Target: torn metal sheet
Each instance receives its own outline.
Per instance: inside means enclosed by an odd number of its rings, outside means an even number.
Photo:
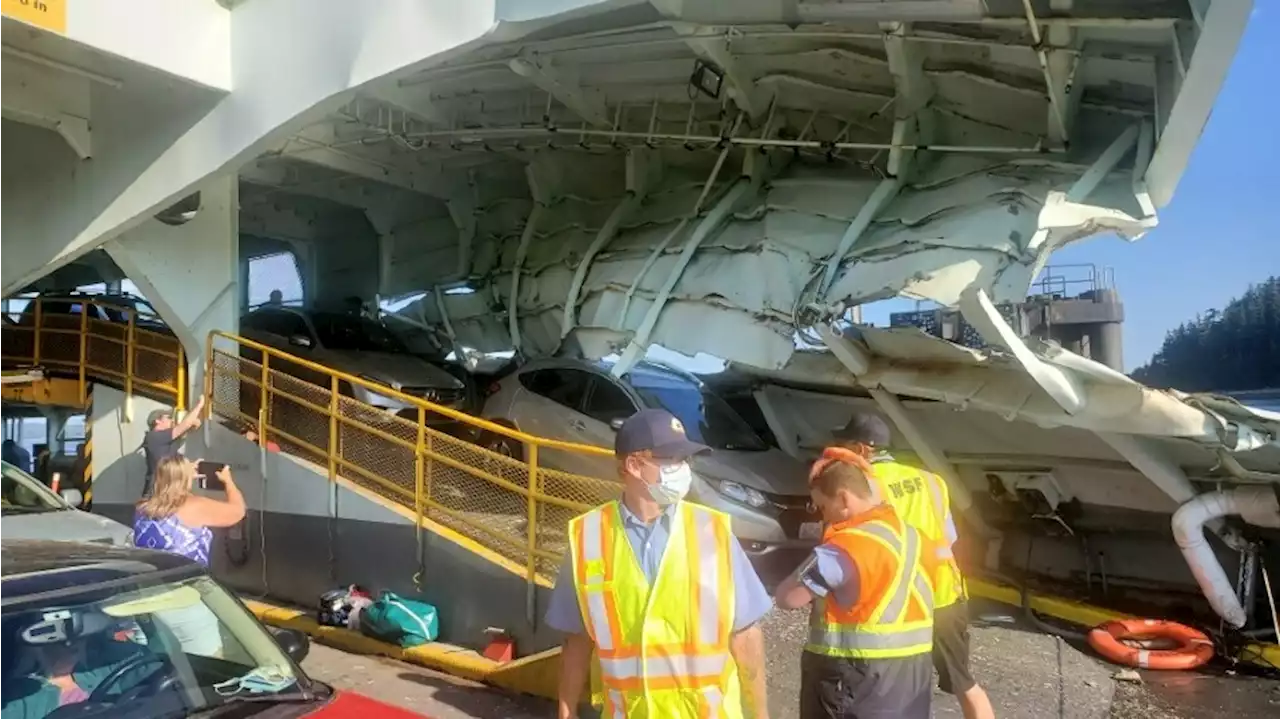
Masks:
[[[1013,423],[1026,422],[1044,428],[1076,428],[1094,432],[1142,435],[1162,442],[1169,453],[1189,452],[1207,467],[1217,464],[1212,453],[1220,449],[1233,454],[1244,468],[1261,472],[1280,473],[1280,415],[1244,406],[1231,398],[1202,394],[1192,395],[1148,388],[1095,362],[1048,343],[1035,343],[1031,348],[1038,360],[1073,378],[1083,389],[1081,407],[1074,413],[1066,412],[1010,355],[961,347],[912,328],[858,328],[851,337],[871,358],[869,372],[856,378],[829,351],[799,351],[785,369],[769,370],[733,363],[727,371],[755,378],[766,383],[821,394],[849,394],[870,387],[881,387],[906,398],[932,400],[961,410],[980,409]]]

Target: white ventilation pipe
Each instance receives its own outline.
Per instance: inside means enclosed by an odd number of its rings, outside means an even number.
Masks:
[[[1234,627],[1239,628],[1245,624],[1247,616],[1231,582],[1205,536],[1204,525],[1208,522],[1230,515],[1238,515],[1248,523],[1265,527],[1280,528],[1280,486],[1258,485],[1201,494],[1182,505],[1173,515],[1172,528],[1175,539],[1202,591],[1217,614]]]

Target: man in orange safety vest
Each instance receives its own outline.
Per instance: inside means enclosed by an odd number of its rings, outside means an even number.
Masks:
[[[937,550],[937,571],[934,577],[934,638],[932,654],[934,666],[939,676],[939,688],[958,699],[965,719],[993,719],[994,710],[986,693],[973,677],[970,665],[968,614],[963,578],[954,555],[953,547],[958,537],[949,500],[949,488],[940,476],[910,463],[900,462],[887,452],[890,441],[890,430],[886,422],[874,413],[857,413],[847,425],[833,432],[836,443],[870,462],[873,470],[870,478],[878,497],[894,507],[900,517],[931,540]]]

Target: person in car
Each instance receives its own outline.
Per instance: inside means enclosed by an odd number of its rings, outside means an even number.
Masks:
[[[172,410],[166,408],[153,410],[148,417],[148,431],[144,437],[142,446],[146,462],[146,474],[142,496],[147,498],[153,489],[153,483],[157,467],[161,460],[179,453],[179,449],[185,435],[190,431],[200,426],[199,416],[204,405],[204,397],[200,396],[193,407],[180,422],[174,423]]]
[[[17,653],[11,676],[6,676],[0,719],[42,719],[60,707],[84,702],[102,686],[104,680],[116,671],[147,651],[144,647],[129,642],[115,641],[109,636],[116,623],[104,614],[68,609],[59,617],[49,617],[55,613],[46,611],[21,626],[14,643],[6,643],[5,651]],[[157,670],[158,662],[138,662],[137,667],[126,672],[105,690],[109,698],[135,686]]]
[[[32,470],[30,453],[10,438],[3,441],[3,460],[25,472],[29,472]]]

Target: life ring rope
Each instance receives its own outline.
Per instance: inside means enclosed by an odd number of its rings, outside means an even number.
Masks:
[[[1087,640],[1091,647],[1101,655],[1112,662],[1132,667],[1165,670],[1186,670],[1201,666],[1211,660],[1215,652],[1213,643],[1207,635],[1197,629],[1171,621],[1146,619],[1129,619],[1106,621],[1088,633]],[[1125,643],[1153,638],[1169,640],[1177,646],[1172,649],[1149,649]]]

